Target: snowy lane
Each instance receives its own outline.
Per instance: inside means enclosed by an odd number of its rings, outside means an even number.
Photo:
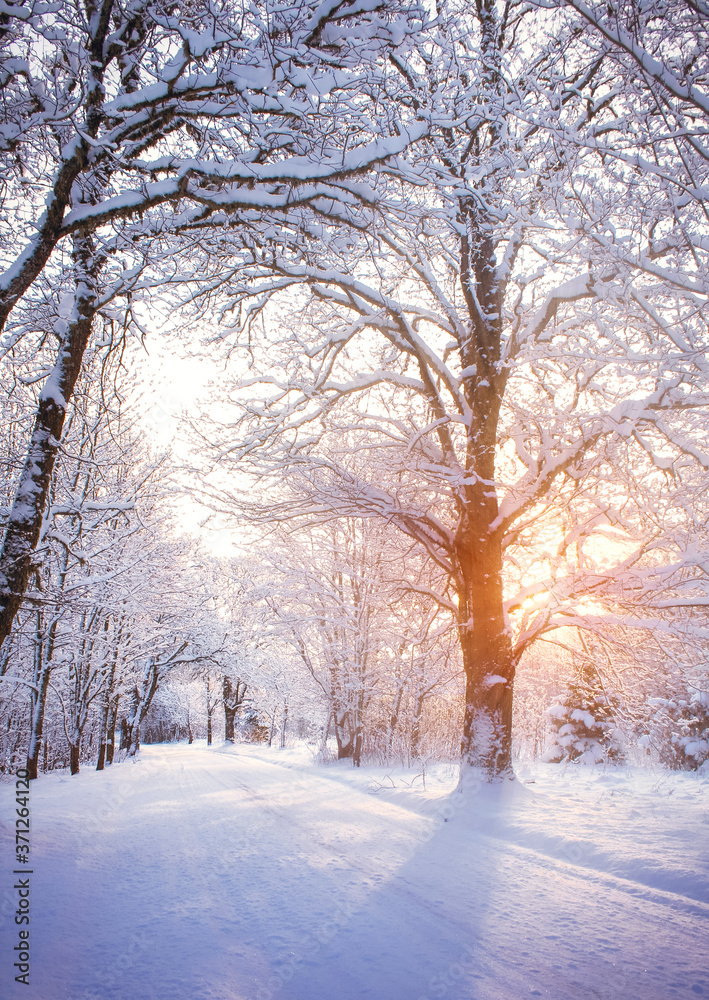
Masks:
[[[406,1000],[447,996],[453,1000],[513,1000],[534,995],[563,1000],[627,999],[658,1000],[709,995],[706,961],[707,905],[679,894],[648,888],[621,872],[590,871],[579,854],[567,861],[505,839],[473,813],[445,822],[354,788],[336,770],[283,767],[274,759],[181,746],[147,748],[139,761],[75,777],[42,779],[33,786],[32,983],[29,989],[11,982],[13,927],[3,925],[2,975],[12,998],[86,1000]],[[8,827],[3,828],[3,885],[10,885]],[[9,822],[8,786],[1,789],[3,823]],[[522,789],[522,806],[534,797]]]

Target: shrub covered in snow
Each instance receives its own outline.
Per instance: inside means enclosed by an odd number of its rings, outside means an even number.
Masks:
[[[664,765],[681,770],[696,770],[703,766],[709,769],[709,691],[697,690],[684,697],[649,699],[652,710],[649,735],[641,737],[641,742],[648,746],[657,745]]]
[[[609,761],[621,761],[624,755],[623,736],[615,721],[613,705],[604,689],[597,671],[589,662],[579,669],[575,678],[563,696],[553,705],[544,712],[553,729],[552,744],[543,756],[544,760],[551,763],[573,761],[584,764],[594,764]]]
[[[268,741],[269,735],[269,726],[263,725],[257,712],[253,709],[249,709],[246,713],[240,727],[242,737],[245,742],[252,743],[264,743]]]

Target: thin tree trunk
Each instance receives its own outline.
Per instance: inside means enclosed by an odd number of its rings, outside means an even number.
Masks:
[[[120,749],[130,752],[132,745],[133,733],[138,713],[138,708],[140,700],[140,696],[136,685],[131,692],[131,708],[128,716],[121,719],[121,736]]]
[[[101,736],[100,741],[99,752],[97,761],[96,770],[100,771],[104,769],[106,757],[107,739],[107,732],[109,709],[109,701],[106,696],[102,706],[99,727]]]
[[[42,743],[43,727],[48,688],[51,671],[51,662],[46,660],[41,663],[41,670],[37,682],[38,689],[33,707],[31,723],[31,731],[26,766],[30,780],[37,778],[39,756]]]
[[[0,650],[0,677],[4,676],[8,669],[10,661],[10,644],[8,641]],[[2,704],[1,700],[0,704]]]
[[[56,614],[47,631],[46,640],[38,635],[36,640],[39,644],[36,648],[38,657],[35,683],[37,688],[33,702],[30,739],[26,766],[31,779],[37,777],[38,771],[38,762],[43,733],[43,728],[49,683],[52,669],[58,620]],[[60,576],[60,587],[62,590],[66,571],[66,552],[64,558],[64,563]]]
[[[286,733],[288,720],[289,708],[287,703],[284,703],[282,719],[280,741],[280,747],[285,749],[286,741]]]
[[[211,682],[210,677],[208,674],[206,680],[207,702],[207,745],[212,746],[212,725],[214,708],[214,704],[211,697]]]
[[[361,728],[359,726],[354,736],[352,753],[353,765],[356,767],[360,767],[363,744],[363,736]]]
[[[391,755],[394,731],[398,723],[402,700],[405,689],[405,684],[399,682],[397,686],[397,691],[388,722],[385,751],[388,760]]]
[[[114,641],[114,645],[111,668],[108,677],[102,705],[100,724],[101,740],[96,770],[103,770],[106,762],[109,736],[113,737],[109,730],[109,721],[111,714],[111,708],[114,701],[113,689],[118,658],[118,653],[123,627],[123,619],[121,623]],[[106,631],[108,631],[109,616],[106,618]],[[113,725],[115,730],[115,711],[113,717]]]
[[[322,735],[319,750],[320,757],[324,759],[327,749],[327,744],[329,737],[330,728],[332,717],[332,713],[331,709],[328,713],[327,719],[322,731]]]
[[[144,673],[140,691],[136,688],[134,694],[134,707],[129,725],[128,749],[130,756],[135,756],[140,747],[141,727],[148,713],[154,696],[157,690],[159,681],[159,665],[154,659],[148,658]]]
[[[107,728],[106,751],[106,762],[107,766],[112,764],[114,760],[115,746],[115,734],[118,712],[119,697],[115,696],[112,702],[110,710]]]
[[[37,778],[39,747],[36,737],[38,725],[41,729],[41,712],[38,720],[36,711],[40,697],[44,647],[44,635],[42,625],[42,612],[38,609],[35,613],[34,655],[34,663],[33,680],[34,688],[30,689],[30,739],[26,767],[30,779]]]
[[[424,700],[425,700],[425,692],[419,691],[415,699],[410,741],[410,751],[412,759],[418,759],[420,746],[421,734],[421,724]]]
[[[273,739],[275,732],[276,724],[276,720],[277,706],[274,706],[270,714],[269,734],[267,744],[270,748],[272,745]]]

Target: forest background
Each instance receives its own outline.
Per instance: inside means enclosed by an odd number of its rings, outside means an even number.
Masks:
[[[0,767],[7,772],[26,760],[31,773],[90,762],[101,768],[148,740],[211,738],[312,741],[322,759],[458,759],[494,779],[511,774],[515,754],[584,762],[653,761],[695,770],[709,760],[707,644],[707,385],[709,21],[703,1],[409,3],[368,0],[280,3],[28,0],[0,9],[1,337]],[[215,373],[200,408],[183,416],[189,444],[161,448],[150,407],[148,352],[156,343]],[[208,544],[177,513],[187,491],[220,531]]]

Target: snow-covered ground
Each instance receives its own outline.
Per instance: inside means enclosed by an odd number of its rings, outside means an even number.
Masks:
[[[494,790],[473,785],[465,797],[450,794],[456,780],[452,768],[441,765],[421,774],[379,768],[315,767],[307,752],[177,745],[145,747],[139,759],[97,772],[43,777],[32,785],[31,986],[13,982],[14,910],[18,893],[13,890],[14,788],[0,786],[1,997],[34,1000],[416,1000],[514,1000],[539,996],[562,1000],[664,1000],[709,995],[709,782],[697,776],[662,772],[543,766],[520,768],[521,785]]]

